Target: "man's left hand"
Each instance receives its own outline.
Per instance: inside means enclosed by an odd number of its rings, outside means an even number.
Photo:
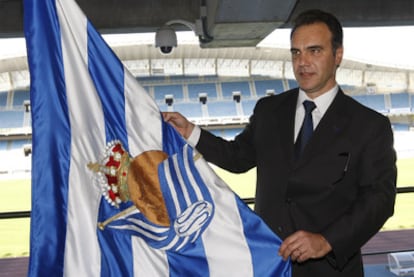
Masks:
[[[283,257],[284,260],[287,260],[289,256],[293,262],[303,262],[309,259],[313,259],[320,258],[324,256],[330,252],[332,248],[328,241],[320,234],[312,233],[301,230],[294,233],[285,239],[281,246],[279,251],[279,255]]]

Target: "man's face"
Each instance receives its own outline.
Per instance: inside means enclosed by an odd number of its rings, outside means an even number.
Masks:
[[[330,89],[336,84],[335,75],[337,67],[341,63],[343,52],[342,46],[336,50],[336,53],[333,52],[332,43],[331,44],[332,35],[328,27],[322,23],[313,23],[315,24],[305,25],[297,28],[292,37],[291,42],[291,49],[293,69],[297,81],[300,87],[306,92],[309,97],[314,98],[324,93]]]

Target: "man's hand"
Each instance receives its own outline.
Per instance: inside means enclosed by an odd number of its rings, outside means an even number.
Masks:
[[[281,246],[279,251],[279,255],[283,257],[284,260],[287,260],[289,256],[293,262],[303,262],[309,259],[313,259],[320,258],[324,256],[330,252],[332,248],[328,241],[320,234],[312,233],[300,230],[296,232],[285,239]]]
[[[187,120],[184,116],[177,112],[162,112],[163,117],[165,121],[169,123],[186,139],[190,136],[194,128],[194,124]]]

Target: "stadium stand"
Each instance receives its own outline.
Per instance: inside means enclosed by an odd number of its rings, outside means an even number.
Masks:
[[[13,107],[19,107],[23,106],[24,102],[29,100],[30,97],[29,92],[28,90],[17,90],[15,91],[14,92],[13,103]]]
[[[8,148],[9,141],[0,141],[0,151],[3,150],[7,150]]]
[[[232,99],[233,95],[233,92],[240,92],[242,99],[246,98],[247,99],[251,98],[251,92],[249,83],[245,81],[241,82],[221,82],[223,100],[224,99]]]
[[[289,79],[287,80],[288,86],[289,90],[290,89],[294,88],[298,86],[297,81],[293,79]]]
[[[5,128],[18,128],[23,126],[24,118],[24,112],[21,110],[3,110],[5,111],[0,111],[0,118],[3,120],[0,120],[0,129]]]
[[[16,150],[22,149],[25,145],[30,144],[31,144],[31,140],[29,139],[18,139],[11,141],[11,144],[10,149],[18,149]]]
[[[397,110],[401,109],[405,109],[409,110],[410,108],[409,94],[406,92],[402,92],[404,93],[394,93],[390,94],[391,106],[391,110],[393,110],[397,109]]]
[[[366,106],[378,111],[382,113],[388,113],[390,109],[386,107],[385,102],[385,98],[384,94],[365,94],[363,95],[355,95],[353,96],[355,100]]]
[[[246,123],[253,110],[258,99],[272,93],[277,94],[285,90],[297,86],[296,81],[290,79],[270,78],[266,79],[261,76],[245,78],[221,79],[217,76],[190,77],[178,76],[176,77],[147,77],[138,79],[146,91],[152,95],[161,111],[177,111],[183,114],[197,124],[206,125],[216,134],[229,139],[233,138],[240,130],[240,124]],[[0,136],[11,130],[20,130],[22,134],[12,139],[4,137],[0,142],[0,149],[2,160],[7,160],[6,156],[17,155],[17,160],[25,158],[23,148],[32,142],[29,138],[21,139],[21,135],[25,137],[24,128],[30,126],[30,113],[26,113],[24,105],[29,99],[29,91],[26,88],[0,92]],[[410,92],[377,93],[369,93],[366,88],[351,85],[341,84],[345,92],[364,105],[390,116],[395,132],[408,132],[414,128],[410,122],[403,116],[412,116],[414,109],[414,94]],[[0,172],[7,172],[11,170],[9,163],[3,162],[0,167]],[[28,171],[27,166],[17,166],[18,171]],[[200,98],[200,93],[206,97],[204,105]],[[408,152],[414,153],[414,149],[409,148]],[[166,97],[173,99],[168,103]],[[16,165],[25,163],[16,161]]]
[[[410,94],[411,98],[410,96],[410,100],[411,112],[414,113],[414,94]]]
[[[158,86],[154,86],[154,96],[156,101],[164,101],[165,94],[166,95],[172,95],[174,99],[174,101],[182,101],[184,98],[183,90],[183,86],[181,85],[156,85]]]
[[[254,107],[256,103],[256,100],[244,100],[241,102],[243,109],[243,114],[246,116],[250,116],[253,112]]]
[[[1,91],[0,94],[0,108],[5,108],[7,105],[8,92],[6,91]]]
[[[187,102],[185,103],[178,103],[173,105],[173,110],[181,113],[187,117],[190,118],[195,118],[202,117],[203,115],[202,110],[201,103],[197,102]]]
[[[392,123],[393,130],[396,131],[409,131],[409,125],[407,124],[398,123],[394,123],[393,125]]]
[[[207,98],[211,100],[216,100],[217,98],[217,93],[216,84],[214,83],[198,83],[194,84],[188,84],[188,90],[189,100],[192,101],[198,101],[199,99],[199,94],[201,93],[205,93],[207,94]]]
[[[231,100],[226,100],[228,101],[219,101],[209,102],[207,103],[208,111],[210,117],[221,117],[238,116],[235,102]]]
[[[268,91],[272,91],[276,94],[283,92],[285,89],[283,84],[283,80],[279,79],[274,79],[276,80],[258,80],[254,81],[256,93],[256,96],[259,97],[266,96]]]

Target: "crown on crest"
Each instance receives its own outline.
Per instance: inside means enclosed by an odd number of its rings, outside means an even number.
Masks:
[[[87,165],[89,169],[97,173],[98,177],[97,180],[102,189],[102,193],[107,202],[113,206],[118,207],[120,203],[129,201],[129,195],[127,183],[127,177],[131,159],[127,151],[123,148],[122,144],[119,140],[115,140],[108,143],[105,149],[102,160],[98,163],[90,163]]]

